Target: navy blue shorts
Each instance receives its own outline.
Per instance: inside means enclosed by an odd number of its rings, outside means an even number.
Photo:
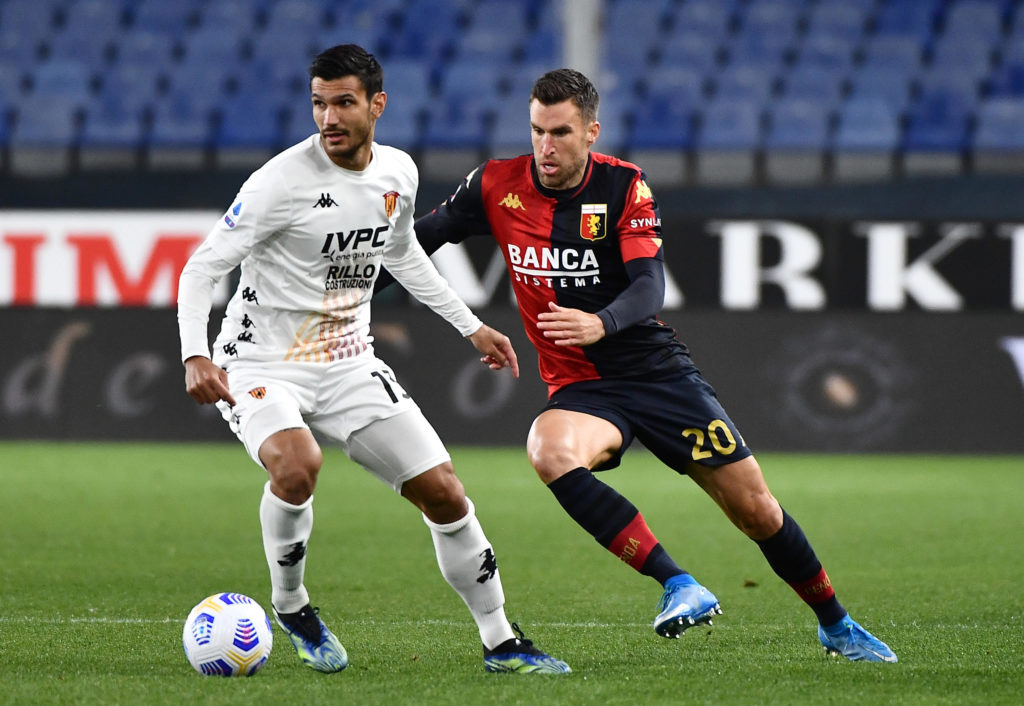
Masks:
[[[658,459],[681,474],[685,474],[692,463],[715,467],[740,460],[753,454],[724,410],[713,387],[696,370],[667,380],[647,381],[614,379],[582,381],[565,386],[552,395],[545,409],[560,409],[580,412],[603,418],[614,424],[622,433],[623,443],[614,457],[593,471],[606,470],[619,466],[622,455],[635,438],[640,440]]]

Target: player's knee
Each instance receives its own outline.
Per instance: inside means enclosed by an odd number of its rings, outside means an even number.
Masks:
[[[289,502],[300,504],[310,497],[314,491],[319,471],[322,464],[322,454],[318,446],[306,444],[299,445],[291,444],[265,444],[260,453],[260,457],[270,476],[272,488],[277,495]]]
[[[408,482],[403,486],[402,494],[412,502],[432,521],[439,524],[447,524],[461,519],[469,511],[464,488],[451,463],[447,462],[438,466]]]
[[[778,532],[782,525],[782,511],[777,501],[770,493],[753,497],[749,503],[745,503],[742,507],[733,509],[732,516],[733,521],[740,530],[750,538],[754,540],[763,540],[769,538]]]

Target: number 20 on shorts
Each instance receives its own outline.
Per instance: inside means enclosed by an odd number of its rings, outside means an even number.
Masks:
[[[714,453],[705,447],[706,442],[710,442],[711,446],[723,456],[727,456],[733,453],[737,447],[736,440],[726,423],[720,419],[715,419],[708,425],[707,430],[696,428],[689,428],[682,431],[683,437],[690,437],[694,439],[692,457],[695,462],[711,457]],[[721,442],[724,435],[726,443]]]

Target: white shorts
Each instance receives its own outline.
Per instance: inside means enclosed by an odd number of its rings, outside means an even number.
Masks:
[[[398,492],[405,481],[449,460],[450,456],[436,432],[413,400],[398,383],[391,368],[370,352],[357,357],[327,364],[317,363],[285,362],[257,364],[232,363],[228,372],[229,387],[237,405],[233,407],[222,401],[217,406],[254,461],[262,466],[258,452],[265,440],[278,431],[296,428],[308,428],[324,441],[337,445],[351,458]]]

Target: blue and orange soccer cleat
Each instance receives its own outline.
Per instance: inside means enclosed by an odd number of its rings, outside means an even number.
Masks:
[[[847,615],[839,622],[831,626],[826,627],[818,626],[818,632],[819,640],[828,654],[845,656],[848,660],[856,661],[885,662],[894,663],[898,661],[897,656],[886,644],[876,638]]]
[[[274,610],[276,621],[288,636],[301,660],[312,669],[327,673],[340,672],[348,666],[347,652],[338,639],[326,626],[318,615],[318,609],[312,608],[308,604],[296,613],[282,614]]]
[[[688,574],[683,574],[667,580],[665,590],[658,604],[659,613],[654,620],[653,626],[658,635],[668,638],[678,638],[689,628],[699,624],[711,625],[713,616],[721,614],[722,610],[716,597]]]
[[[533,642],[527,639],[517,624],[512,623],[512,627],[517,636],[503,642],[494,648],[489,650],[484,646],[484,667],[487,672],[563,674],[572,672],[570,667],[564,662],[550,656],[533,646]]]

